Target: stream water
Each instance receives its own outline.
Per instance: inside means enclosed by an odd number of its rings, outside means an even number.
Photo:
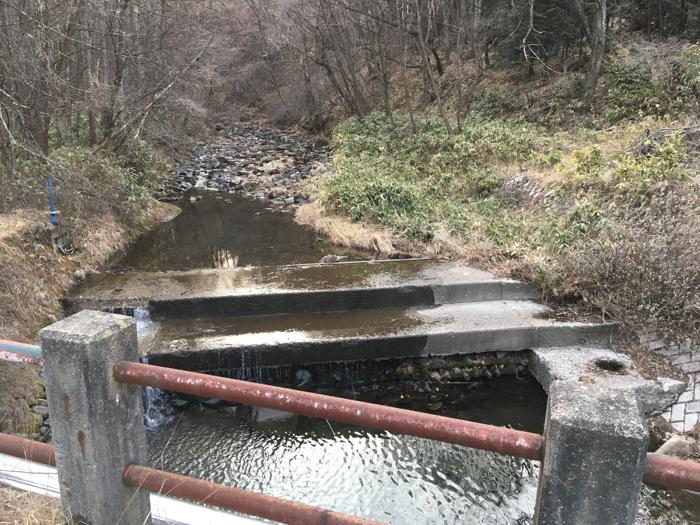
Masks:
[[[476,524],[530,524],[535,504],[539,463],[409,436],[402,436],[321,420],[295,416],[280,418],[280,413],[244,406],[215,407],[210,400],[194,404],[190,401],[184,409],[170,411],[164,423],[148,432],[151,463],[158,468],[385,522],[391,525]],[[502,377],[473,385],[458,395],[453,392],[448,397],[452,402],[431,405],[428,395],[411,399],[395,391],[401,387],[371,386],[334,392],[338,395],[452,417],[542,433],[547,398],[534,378]],[[687,492],[655,490],[644,486],[637,521],[638,525],[699,523],[700,497]],[[158,414],[168,402],[156,397],[151,414]]]
[[[321,238],[310,228],[297,224],[290,213],[273,209],[262,202],[232,194],[204,191],[199,193],[190,192],[176,204],[183,210],[175,219],[162,223],[138,239],[116,263],[115,269],[131,271],[153,271],[186,270],[197,268],[232,268],[240,266],[270,266],[299,263],[316,263],[325,255],[330,254],[346,256],[350,259],[364,259],[368,255],[358,251],[333,245]]]
[[[210,409],[190,405],[170,424],[149,433],[152,462],[158,467],[243,488],[395,524],[526,523],[534,508],[538,465],[533,462],[408,436],[400,436],[321,420],[297,417],[276,420],[247,407]],[[442,405],[439,414],[512,427],[535,432],[542,432],[546,398],[540,386],[532,378],[518,379],[511,377],[483,383],[470,395],[460,397],[459,403]],[[377,400],[371,388],[364,394],[356,392],[358,398]],[[425,411],[425,405],[417,401],[401,406]]]

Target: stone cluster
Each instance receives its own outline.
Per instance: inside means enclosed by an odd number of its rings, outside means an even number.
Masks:
[[[301,204],[308,202],[308,196],[302,188],[303,181],[313,175],[325,171],[330,159],[330,150],[327,142],[316,138],[310,138],[283,131],[239,124],[218,125],[214,128],[220,133],[221,140],[199,148],[185,161],[181,164],[175,174],[161,190],[160,199],[165,200],[179,200],[184,192],[206,190],[235,193],[269,203],[279,209],[290,210]]]
[[[400,379],[420,380],[420,379],[438,382],[461,381],[468,381],[480,379],[488,379],[505,375],[514,375],[526,372],[528,364],[526,357],[520,353],[513,353],[499,352],[479,354],[471,357],[461,356],[426,358],[413,359],[403,362],[396,370],[396,376]]]
[[[49,419],[49,409],[44,388],[42,387],[34,399],[27,400],[31,410],[30,425],[33,430],[31,434],[32,439],[47,442],[51,442],[51,431]]]

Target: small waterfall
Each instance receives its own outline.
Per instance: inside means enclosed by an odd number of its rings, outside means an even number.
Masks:
[[[143,389],[144,419],[145,424],[148,429],[155,429],[174,420],[175,416],[175,411],[170,401],[170,396],[164,391],[160,389],[147,386]],[[148,356],[140,358],[142,362],[148,364]]]
[[[136,322],[137,326],[137,332],[141,333],[150,329],[151,329],[154,324],[151,319],[150,312],[147,308],[141,307],[136,307],[133,311],[133,316]]]
[[[236,379],[261,383],[263,382],[262,369],[255,364],[254,354],[249,354],[248,350],[241,350],[241,365],[240,369],[236,375]]]

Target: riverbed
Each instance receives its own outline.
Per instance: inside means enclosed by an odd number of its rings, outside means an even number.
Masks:
[[[160,224],[138,239],[120,258],[113,266],[113,270],[130,271],[154,271],[187,270],[199,268],[213,268],[228,269],[243,266],[272,266],[302,263],[318,263],[325,255],[336,255],[347,260],[364,260],[370,255],[356,250],[331,244],[307,226],[296,223],[292,214],[275,208],[268,202],[244,197],[240,195],[210,191],[187,192],[176,204],[183,210],[175,219]]]

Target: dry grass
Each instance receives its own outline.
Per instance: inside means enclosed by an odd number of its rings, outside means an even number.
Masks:
[[[380,253],[389,253],[395,250],[395,243],[402,242],[388,231],[372,225],[353,222],[346,218],[336,215],[326,213],[318,202],[315,201],[298,209],[295,216],[296,221],[302,224],[310,226],[325,236],[332,242],[338,245],[363,249],[376,252],[375,243],[378,247]]]
[[[8,214],[0,214],[0,325],[0,338],[35,343],[38,330],[62,317],[60,299],[76,281],[76,270],[87,270],[101,265],[131,241],[141,230],[123,225],[109,212],[79,222],[74,220],[70,227],[78,250],[71,256],[58,255],[51,249],[50,231],[46,214],[38,210],[24,209]],[[34,431],[26,399],[33,395],[39,380],[37,368],[31,365],[0,362],[0,430],[30,433]],[[173,206],[153,202],[143,223],[152,224],[173,213]]]
[[[59,499],[47,497],[35,494],[20,492],[7,488],[0,488],[0,525],[61,525],[65,523]]]
[[[28,400],[38,397],[40,387],[40,374],[38,366],[29,364],[0,361],[0,431],[15,431],[29,436],[38,430],[41,424],[41,420],[33,416]]]
[[[494,272],[500,275],[510,275],[512,269],[499,256],[501,252],[486,242],[467,242],[449,234],[443,227],[437,230],[433,240],[426,242],[402,238],[385,229],[373,224],[352,221],[346,217],[328,212],[318,201],[314,201],[297,209],[295,219],[298,223],[310,226],[316,231],[328,238],[333,244],[371,251],[376,251],[375,240],[381,254],[389,254],[397,252],[409,253],[416,256],[444,259],[458,259]]]

